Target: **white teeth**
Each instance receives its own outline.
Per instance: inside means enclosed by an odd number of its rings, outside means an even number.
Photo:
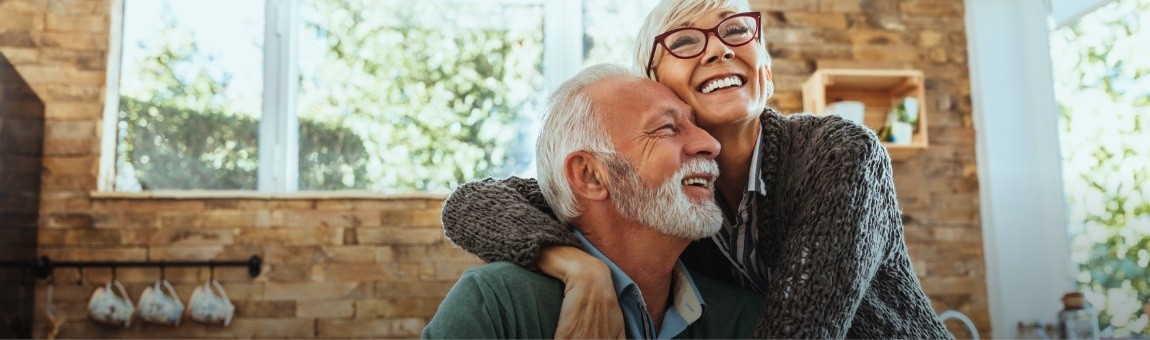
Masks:
[[[701,178],[689,178],[683,180],[683,184],[686,185],[691,185],[703,187],[710,187],[710,183],[708,180]]]
[[[713,80],[703,86],[701,90],[702,93],[707,94],[719,89],[734,86],[742,86],[743,84],[742,80],[737,76],[732,75],[727,77]]]

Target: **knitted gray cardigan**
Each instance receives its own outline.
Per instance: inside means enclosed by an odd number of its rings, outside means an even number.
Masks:
[[[758,199],[759,243],[769,270],[764,313],[756,326],[757,338],[953,338],[938,320],[914,272],[905,245],[900,210],[896,197],[889,156],[872,131],[838,117],[801,114],[784,117],[769,109],[760,116],[763,134],[761,172],[766,184],[766,197]],[[487,261],[510,261],[532,270],[540,249],[552,245],[579,245],[566,226],[556,220],[533,179],[486,179],[461,185],[443,204],[443,223],[446,236],[461,247]],[[734,283],[728,261],[708,239],[693,242],[681,257],[689,268]]]

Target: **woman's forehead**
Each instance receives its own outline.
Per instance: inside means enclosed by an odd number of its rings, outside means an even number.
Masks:
[[[729,7],[721,7],[709,10],[701,16],[689,18],[680,23],[676,28],[687,27],[691,27],[696,25],[696,23],[704,19],[708,19],[708,17],[719,20],[729,17],[737,13],[735,10]]]

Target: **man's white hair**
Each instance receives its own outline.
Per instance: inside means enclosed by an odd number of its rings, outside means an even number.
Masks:
[[[541,192],[561,222],[568,222],[581,214],[582,210],[576,201],[570,186],[564,175],[564,162],[567,156],[573,152],[584,151],[600,154],[613,153],[615,149],[609,141],[602,122],[602,109],[593,104],[586,90],[589,86],[605,79],[617,77],[638,77],[632,71],[622,66],[611,64],[601,64],[586,68],[572,78],[562,83],[548,98],[543,122],[536,146],[536,159]]]
[[[695,20],[708,11],[720,8],[731,8],[738,12],[749,12],[751,8],[747,0],[662,0],[647,16],[636,40],[636,53],[634,61],[635,69],[640,71],[645,76],[655,80],[654,72],[647,72],[646,67],[652,53],[658,52],[653,62],[657,64],[658,60],[666,51],[660,48],[653,49],[655,36]],[[765,41],[761,33],[758,40],[762,48],[766,48]],[[767,64],[770,68],[771,60],[767,53]]]

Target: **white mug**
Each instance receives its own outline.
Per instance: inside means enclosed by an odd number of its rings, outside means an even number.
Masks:
[[[859,124],[864,124],[865,108],[865,104],[860,101],[838,101],[840,102],[835,102],[828,105],[825,112],[829,114],[841,116],[841,117]]]
[[[201,287],[197,287],[192,294],[188,304],[188,312],[190,317],[195,320],[207,324],[228,326],[233,318],[235,310],[234,306],[222,288],[218,281],[213,280],[209,280]],[[212,291],[213,285],[219,295]]]
[[[165,280],[160,280],[155,282],[154,286],[145,288],[139,299],[138,306],[140,317],[142,320],[153,323],[172,326],[179,326],[184,309],[184,305],[169,282]],[[161,287],[166,288],[166,293]]]
[[[101,323],[128,328],[131,323],[135,308],[122,284],[118,281],[113,280],[108,282],[104,287],[98,287],[91,297],[88,306],[89,317],[93,320]],[[112,289],[115,284],[117,291]]]

